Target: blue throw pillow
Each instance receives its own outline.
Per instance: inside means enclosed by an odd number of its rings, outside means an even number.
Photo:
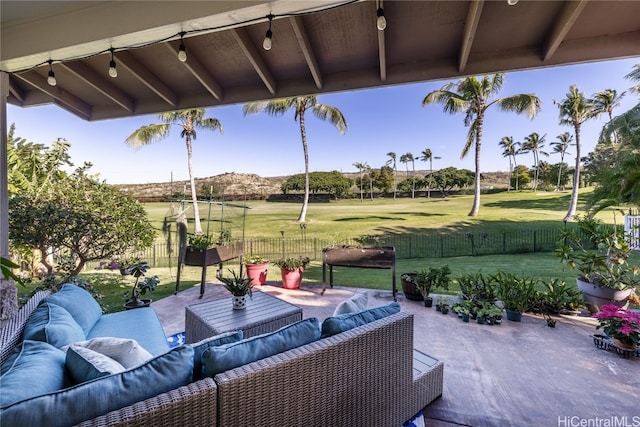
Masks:
[[[359,312],[349,313],[325,319],[322,324],[322,338],[324,338],[343,332],[399,312],[400,310],[400,305],[396,302],[395,302],[375,307]]]
[[[47,297],[45,300],[60,306],[66,309],[81,327],[86,336],[96,323],[102,316],[102,310],[100,306],[89,292],[75,285],[69,283],[63,285],[57,292]]]
[[[317,340],[320,335],[318,318],[308,318],[282,328],[274,332],[255,336],[238,342],[227,344],[217,347],[207,347],[202,356],[202,377],[212,377],[219,373],[301,346]]]
[[[85,340],[85,336],[83,330],[68,311],[62,307],[46,301],[42,301],[26,321],[23,336],[23,340],[43,341],[59,348],[70,344],[77,341]]]
[[[243,339],[243,330],[238,330],[240,331],[229,332],[217,335],[192,344],[187,344],[194,348],[194,369],[193,382],[202,379],[202,355],[207,348],[220,346],[222,345],[240,341]]]
[[[3,409],[2,416],[2,426],[38,426],[57,427],[75,425],[82,422],[183,386],[191,382],[193,365],[193,349],[189,346],[180,346],[137,367],[123,372],[103,377],[62,390],[18,402]]]
[[[69,372],[74,384],[78,384],[105,376],[125,371],[123,366],[115,360],[105,355],[84,347],[75,345],[71,345],[67,351],[66,356],[65,365]]]
[[[0,409],[19,401],[62,389],[66,385],[65,370],[65,353],[45,342],[26,340],[21,343],[1,366],[0,387]],[[2,419],[3,425],[5,421],[3,414]]]
[[[367,309],[368,297],[366,293],[357,293],[345,301],[343,301],[339,304],[334,311],[333,316],[337,316],[343,314],[357,312]]]

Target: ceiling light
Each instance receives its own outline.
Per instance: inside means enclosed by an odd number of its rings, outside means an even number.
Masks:
[[[386,29],[387,23],[386,19],[384,15],[384,11],[382,7],[377,8],[377,16],[376,25],[378,30],[382,31]],[[512,1],[514,0],[509,0]]]
[[[48,73],[47,83],[51,86],[56,86],[57,82],[55,76],[55,74],[52,68],[52,60],[50,60],[48,61],[50,68],[50,69]]]
[[[271,28],[271,24],[274,17],[275,16],[270,14],[269,16],[268,14],[269,24],[269,28],[266,32],[265,39],[264,37],[263,44],[263,49],[267,51],[271,50],[272,46],[272,36],[273,34]]]
[[[179,48],[178,57],[179,61],[182,62],[186,62],[187,58],[186,49],[184,44],[183,39],[185,33],[183,32],[179,35],[181,35],[181,40]]]
[[[508,5],[513,6],[517,4],[519,0],[507,0]]]
[[[111,60],[109,64],[109,68],[108,73],[110,77],[114,78],[118,76],[118,73],[116,68],[116,64],[114,58],[114,48],[110,48],[111,54]]]

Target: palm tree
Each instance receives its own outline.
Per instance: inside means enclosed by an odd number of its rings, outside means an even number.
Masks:
[[[367,169],[369,165],[365,162],[357,162],[352,164],[359,170],[360,180],[360,193],[361,203],[363,200],[363,173],[362,175],[363,170]]]
[[[556,191],[560,191],[560,184],[562,169],[564,162],[564,158],[565,154],[571,154],[567,152],[567,150],[571,144],[572,146],[573,136],[568,132],[566,132],[557,136],[558,140],[559,141],[553,142],[550,144],[553,148],[553,153],[560,153],[560,163],[558,173],[558,179],[556,189]]]
[[[372,202],[373,200],[373,170],[371,166],[367,165],[366,164],[366,169],[369,181],[370,199]]]
[[[593,96],[594,107],[599,114],[607,113],[610,123],[613,119],[613,109],[620,106],[621,99],[625,96],[626,92],[622,92],[622,93],[618,95],[616,90],[612,89],[607,89],[600,92],[596,92]],[[615,133],[613,133],[613,141],[617,143],[617,137]]]
[[[432,181],[432,172],[433,174],[432,161],[434,159],[441,159],[441,157],[437,157],[437,156],[434,157],[431,149],[427,148],[427,149],[423,150],[421,154],[423,155],[419,157],[420,160],[429,162],[429,179],[427,182],[427,198],[430,198],[430,189]]]
[[[394,188],[393,193],[394,199],[396,199],[397,187],[397,163],[396,161],[397,157],[395,152],[390,152],[386,155],[391,158],[384,164],[388,165],[392,165],[392,166],[394,173]]]
[[[640,94],[640,67],[640,63],[634,65],[634,69],[628,74],[625,77],[631,80],[639,83],[638,85],[635,85],[630,88],[630,90],[639,94]]]
[[[578,200],[578,191],[580,175],[581,147],[580,133],[582,124],[597,115],[596,111],[593,104],[593,100],[585,97],[584,93],[579,91],[578,87],[574,84],[569,89],[562,101],[553,101],[559,107],[559,120],[561,124],[573,126],[574,130],[576,151],[574,177],[573,175],[572,191],[570,203],[567,213],[563,221],[571,221],[574,217],[576,212]]]
[[[532,152],[534,159],[534,169],[535,167],[534,178],[533,191],[536,192],[539,181],[539,168],[540,160],[539,158],[540,154],[548,157],[550,155],[546,152],[541,150],[544,146],[546,134],[541,137],[539,135],[537,132],[532,132],[529,136],[525,137],[525,141],[522,145],[523,152]]]
[[[161,113],[155,116],[163,123],[143,126],[132,133],[125,141],[129,146],[138,147],[151,144],[161,140],[169,135],[171,125],[175,125],[182,128],[181,135],[185,140],[187,151],[188,169],[193,205],[195,229],[194,230],[195,234],[202,234],[202,230],[199,213],[197,197],[192,168],[192,139],[196,140],[197,130],[209,130],[213,131],[218,130],[223,134],[223,129],[219,120],[215,118],[205,118],[205,108],[198,108]]]
[[[413,155],[410,151],[400,156],[400,162],[404,163],[406,167],[407,172],[407,176],[409,175],[408,168],[408,163],[411,162],[413,166],[412,183],[412,198],[415,198],[415,160]]]
[[[467,140],[461,154],[461,159],[466,156],[471,147],[475,143],[475,172],[474,201],[469,216],[478,216],[480,204],[480,157],[483,128],[486,110],[495,104],[501,110],[520,114],[526,112],[531,119],[540,111],[541,100],[533,94],[520,94],[502,98],[490,99],[502,89],[504,78],[504,73],[497,73],[491,76],[484,76],[480,78],[473,76],[467,77],[455,83],[448,83],[438,90],[433,91],[426,95],[422,103],[423,107],[428,104],[437,103],[442,104],[445,112],[450,113],[465,112],[464,125],[470,127]]]
[[[503,157],[508,157],[509,161],[509,165],[508,186],[507,191],[510,192],[511,181],[513,170],[514,165],[515,167],[515,157],[517,149],[517,143],[514,143],[512,136],[504,136],[498,144],[503,148]]]
[[[305,118],[305,112],[310,109],[314,116],[323,121],[329,120],[331,124],[335,126],[342,135],[347,130],[347,122],[341,111],[335,107],[328,105],[318,103],[316,95],[306,95],[294,97],[274,99],[269,101],[253,102],[246,104],[243,109],[244,115],[256,113],[263,111],[271,115],[276,116],[284,115],[288,110],[294,110],[294,120],[298,121],[300,130],[303,149],[305,166],[305,188],[303,204],[297,222],[304,223],[306,219],[306,215],[309,197],[309,167],[308,148],[306,135]]]

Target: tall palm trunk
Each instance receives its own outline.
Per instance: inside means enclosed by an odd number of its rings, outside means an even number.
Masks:
[[[511,155],[509,155],[509,166],[508,183],[507,192],[510,192],[511,180],[512,176],[513,166],[512,162]]]
[[[394,190],[393,192],[394,200],[396,199],[397,191],[397,168],[394,162]]]
[[[575,146],[576,148],[575,169],[574,173],[572,190],[570,203],[568,211],[564,219],[565,222],[573,220],[575,216],[577,208],[578,196],[578,192],[580,176],[580,153],[581,149],[580,136],[580,124],[574,124],[575,138],[576,142]]]
[[[560,190],[561,179],[562,167],[564,159],[564,153],[562,153],[561,156],[561,161],[559,167],[558,176],[557,180],[556,191],[559,192]]]
[[[307,144],[304,114],[305,110],[304,109],[299,112],[299,122],[303,147],[305,168],[305,187],[303,203],[300,214],[296,222],[302,223],[306,221],[306,214],[308,205],[309,197],[309,165],[308,148]]]
[[[475,171],[474,194],[474,199],[473,203],[472,208],[468,215],[473,217],[477,216],[479,212],[480,202],[480,162],[481,144],[482,130],[484,114],[482,112],[478,114],[477,123],[476,137],[475,150]]]
[[[533,192],[537,191],[539,176],[539,161],[537,153],[534,149],[533,153],[534,157],[534,166],[535,168],[534,181]]]
[[[412,199],[416,198],[415,197],[415,162],[416,161],[412,160]]]
[[[429,179],[427,182],[427,197],[429,200],[430,196],[430,192],[432,183],[432,176],[433,172],[432,167],[432,158],[429,158],[429,172]]]
[[[195,234],[201,234],[203,233],[201,225],[195,182],[193,175],[192,168],[192,148],[191,137],[188,133],[185,138],[187,151],[188,161],[188,171],[190,183],[191,191],[191,195],[193,203],[194,219],[195,226],[194,231]]]

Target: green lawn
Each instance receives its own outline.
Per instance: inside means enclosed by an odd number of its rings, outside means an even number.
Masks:
[[[457,231],[480,226],[487,232],[560,226],[569,202],[569,193],[534,193],[530,191],[514,191],[482,195],[482,204],[479,217],[473,218],[467,216],[473,196],[456,196],[444,199],[440,198],[398,199],[388,198],[362,201],[355,199],[329,203],[312,203],[308,210],[307,237],[330,238],[337,240],[371,234],[416,233],[438,230]],[[559,278],[569,283],[575,283],[575,272],[565,271],[551,252],[526,254],[500,255],[428,259],[400,259],[396,263],[397,285],[400,290],[400,274],[448,264],[454,276],[479,272],[492,273],[501,270],[520,275],[535,277],[545,280]],[[247,239],[280,237],[283,230],[286,237],[300,237],[300,227],[296,221],[301,204],[252,201],[247,203],[246,218],[242,214],[243,202],[232,202],[233,206],[225,207],[224,226],[233,230],[234,237],[241,238],[243,221],[246,225],[245,235]],[[102,303],[111,311],[121,310],[124,294],[134,281],[130,276],[121,277],[116,271],[85,271],[81,277],[91,283],[104,296]],[[339,285],[391,290],[391,270],[346,268],[334,267],[334,283]],[[152,268],[148,274],[160,276],[161,283],[151,297],[156,300],[172,294],[175,288],[176,268]],[[171,211],[169,203],[145,204],[151,222],[160,230],[165,216]],[[208,204],[202,203],[200,208],[204,229],[213,232],[220,229],[221,207],[212,208],[211,222],[207,222]],[[201,269],[196,267],[185,267],[181,279],[181,288],[199,285]],[[314,260],[305,272],[305,283],[322,283],[322,263]],[[272,264],[268,274],[269,280],[279,280],[279,270]],[[605,221],[613,223],[615,215],[610,211],[597,215]],[[36,284],[18,289],[21,294],[28,293]],[[238,269],[237,261],[225,264],[225,275],[228,267]],[[208,268],[208,277],[213,278],[216,270],[213,266]],[[635,253],[634,258],[640,264],[640,254]]]

